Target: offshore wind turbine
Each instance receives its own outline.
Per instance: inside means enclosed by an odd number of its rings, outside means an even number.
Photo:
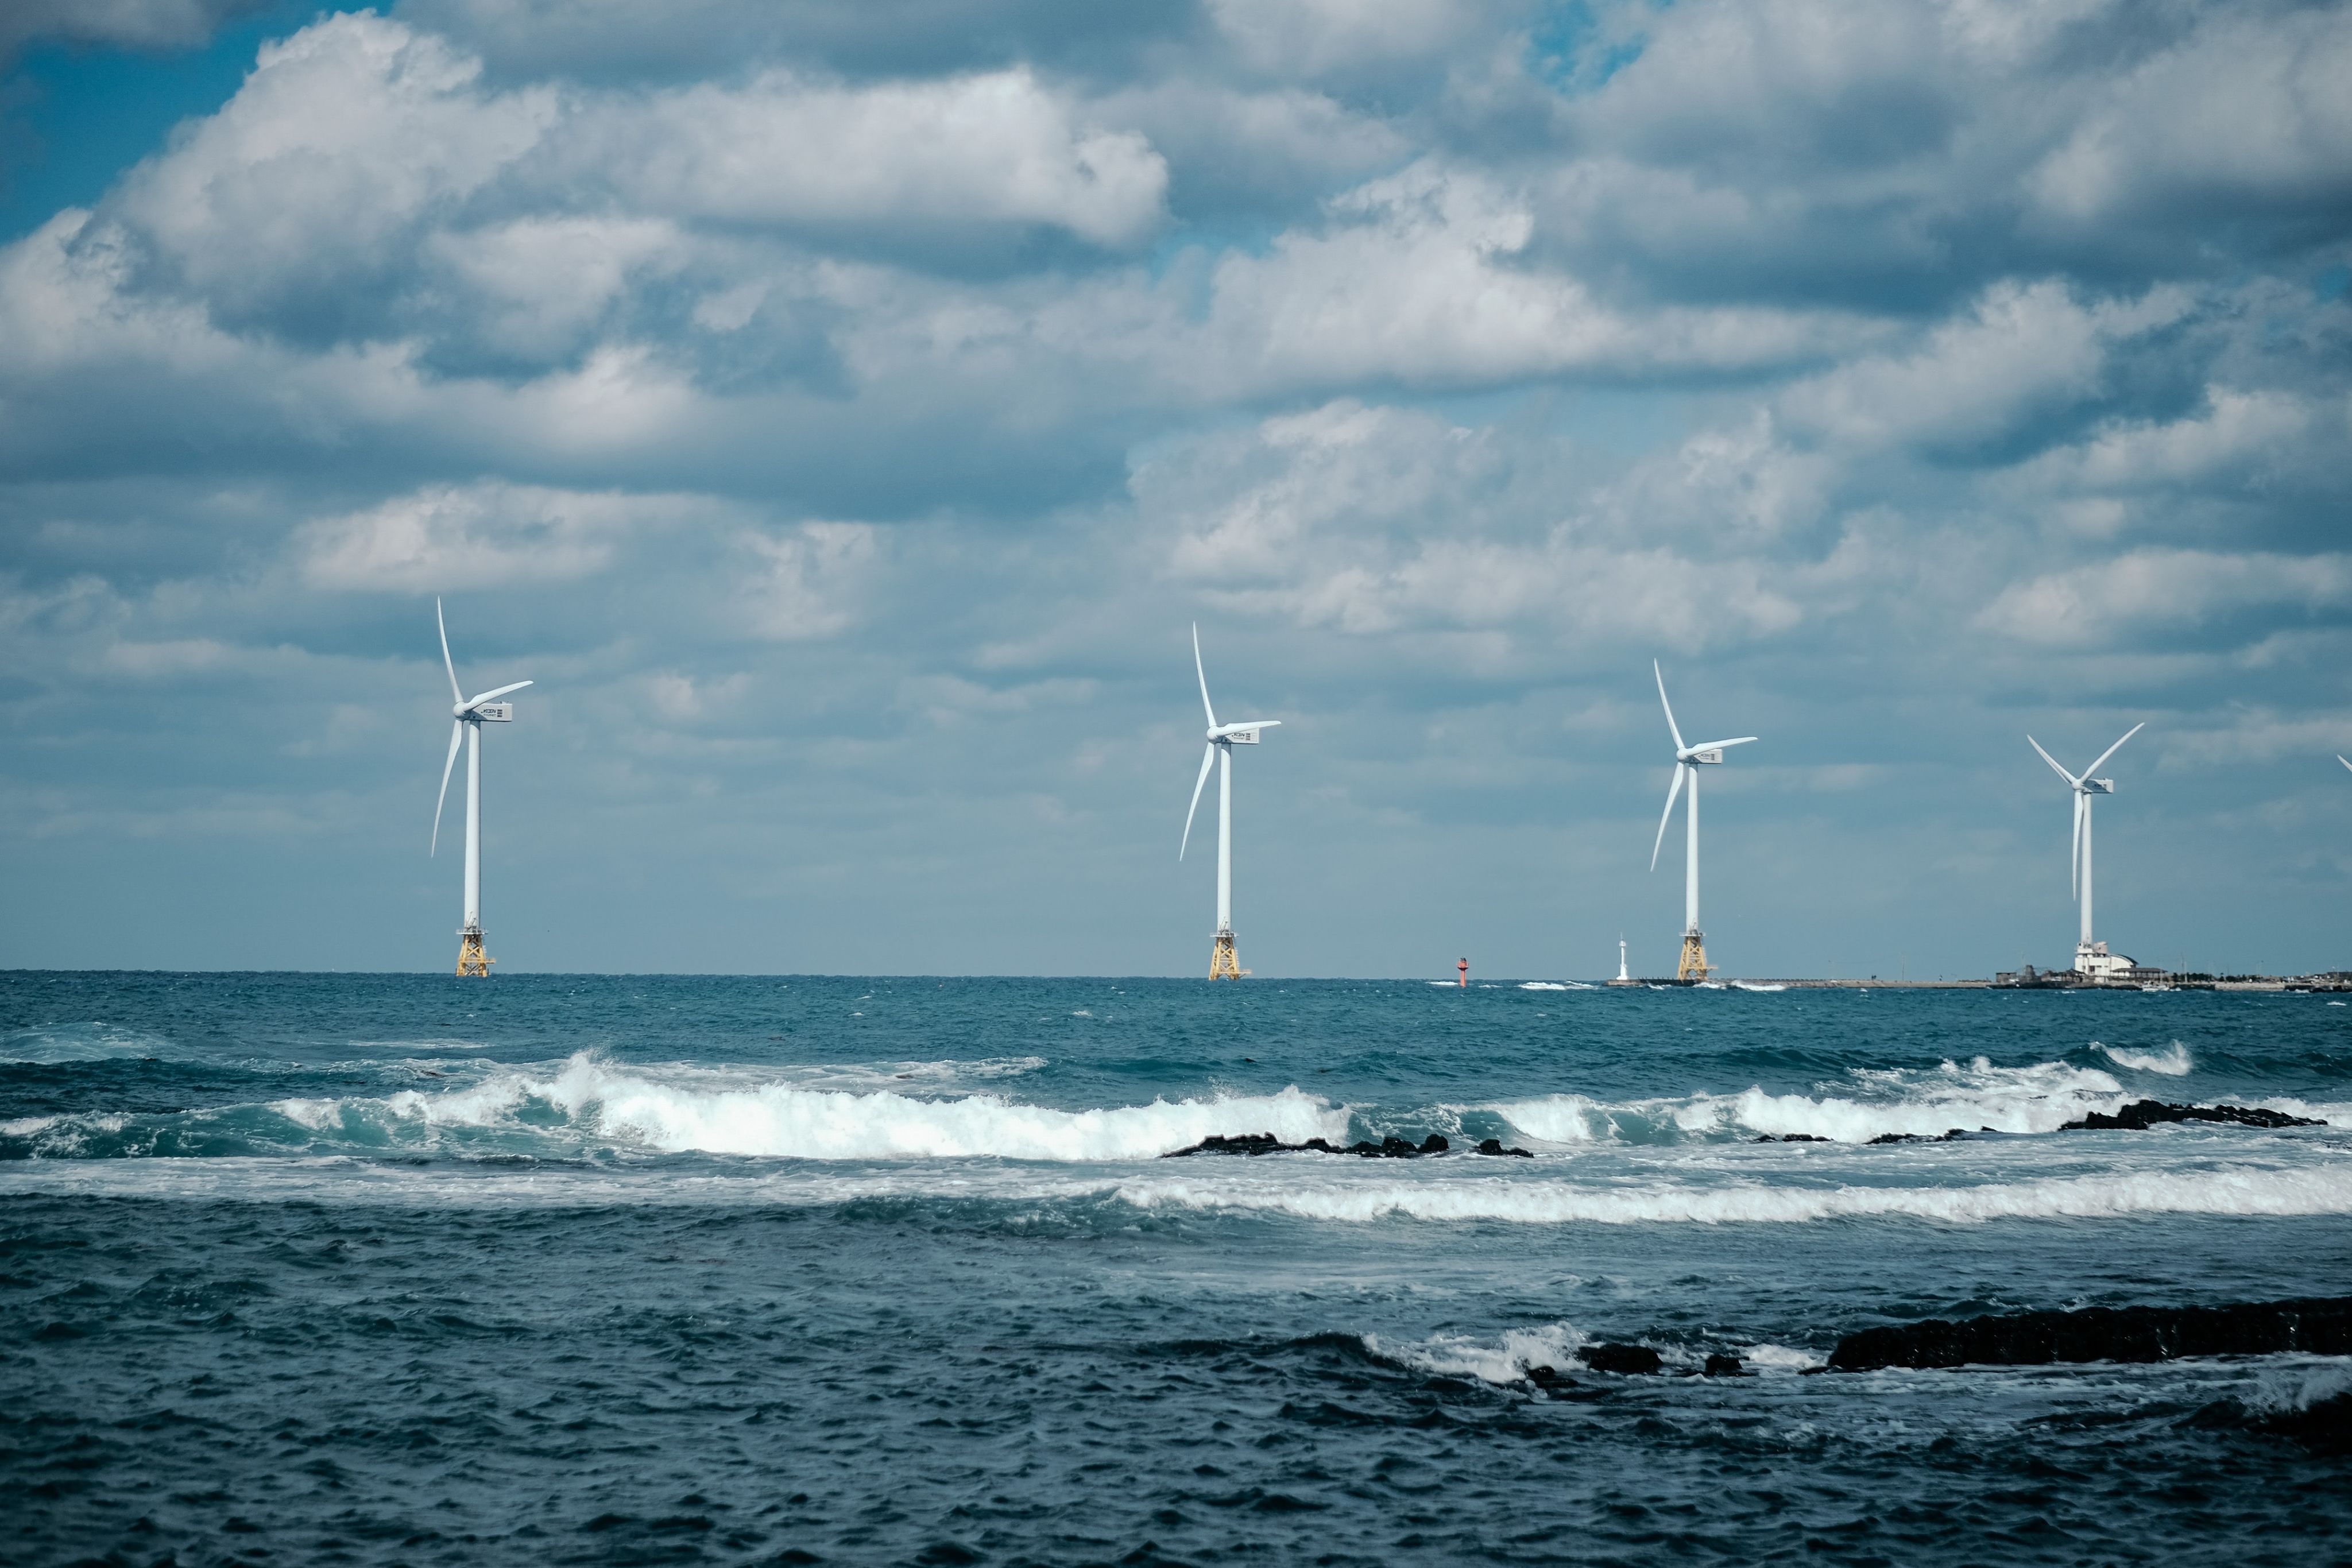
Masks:
[[[467,800],[463,926],[457,976],[487,977],[491,960],[485,956],[480,921],[480,727],[484,723],[509,722],[512,717],[512,704],[493,700],[533,684],[530,680],[510,683],[467,699],[462,693],[453,668],[440,600],[436,597],[436,622],[453,696],[453,727],[436,812],[430,854],[437,854],[437,831],[452,770],[461,744],[467,747],[468,764]]]
[[[1685,746],[1667,699],[1661,669],[1654,659],[1654,673],[1675,747],[1675,771],[1654,848],[1651,869],[1654,871],[1664,831],[1687,776],[1685,924],[1676,978],[1693,982],[1706,981],[1709,972],[1699,920],[1699,856],[1698,768],[1723,763],[1725,747],[1753,742],[1759,737],[1747,737]]]
[[[1235,979],[1250,972],[1238,967],[1231,915],[1231,840],[1232,809],[1231,769],[1234,746],[1260,744],[1260,731],[1278,726],[1280,721],[1253,720],[1220,725],[1211,702],[1201,656],[1197,623],[1192,628],[1197,674],[1208,723],[1206,749],[1180,845],[1180,862],[1189,845],[1189,832],[1212,767],[1220,769],[1217,899],[1217,928],[1214,936],[1210,979]]]
[[[2078,776],[2063,768],[2029,733],[2029,743],[2068,786],[2074,796],[2074,826],[2070,866],[2070,888],[2080,900],[2080,927],[2075,969],[2087,975],[2101,975],[2133,966],[2130,958],[2109,955],[2105,944],[2094,942],[2092,802],[2095,796],[2114,793],[2114,780],[2092,777],[2125,743],[2144,727],[2144,722],[2134,726]]]

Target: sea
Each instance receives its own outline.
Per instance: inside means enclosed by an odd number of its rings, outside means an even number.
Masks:
[[[1577,982],[499,976],[18,972],[0,975],[0,1559],[13,1564],[868,1563],[2308,1563],[2352,1561],[2352,1461],[2264,1425],[2352,1388],[2352,1360],[2308,1355],[1933,1372],[1824,1372],[1840,1336],[1874,1324],[2083,1305],[2179,1305],[2352,1293],[2352,1009],[2324,994],[1609,988]],[[2140,1099],[2279,1108],[2327,1125],[2063,1132],[2064,1124]],[[1446,1139],[1448,1151],[1405,1160],[1310,1152],[1167,1157],[1206,1138],[1268,1133],[1286,1143]],[[1654,1347],[1658,1375],[1589,1372],[1576,1352],[1602,1342]]]

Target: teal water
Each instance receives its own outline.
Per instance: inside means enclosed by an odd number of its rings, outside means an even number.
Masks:
[[[1171,1562],[1404,1560],[1987,1562],[2341,1561],[2352,1549],[2345,1462],[2212,1413],[2294,1409],[2352,1385],[2341,1361],[2281,1356],[2126,1367],[1809,1375],[1842,1333],[1872,1323],[1997,1310],[2352,1293],[2352,1009],[2304,995],[1664,991],[1356,982],[646,977],[20,974],[0,976],[0,1473],[22,1562]],[[2279,1106],[2332,1125],[2068,1134],[2061,1124],[2137,1098]],[[1432,1159],[1160,1157],[1206,1135],[1273,1131],[1287,1140],[1445,1136],[1455,1151]],[[1592,1340],[1643,1341],[1682,1373],[1728,1351],[1755,1375],[1638,1378],[1584,1373],[1572,1352]],[[1571,1371],[1567,1398],[1525,1380],[1538,1364]],[[1533,1151],[1524,1161],[1464,1152],[1489,1135]]]

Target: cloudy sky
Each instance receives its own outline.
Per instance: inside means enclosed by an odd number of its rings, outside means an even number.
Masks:
[[[2078,768],[2136,722],[2097,823],[2101,935],[2145,961],[2286,970],[2352,962],[2352,6],[2263,0],[1761,0],[1533,5],[1497,0],[407,0],[352,13],[230,0],[17,0],[0,29],[0,966],[444,969],[455,961],[461,859],[425,853],[449,720],[433,616],[440,594],[467,691],[535,679],[486,743],[486,928],[506,970],[1202,973],[1213,924],[1214,852],[1176,853],[1202,741],[1188,629],[1197,620],[1221,716],[1284,721],[1235,768],[1240,956],[1261,975],[1570,975],[1670,969],[1682,919],[1680,825],[1648,869],[1671,754],[1650,668],[1662,663],[1685,736],[1761,735],[1706,778],[1705,922],[1712,954],[1737,974],[1961,974],[2071,959],[2067,797],[2025,735]]]

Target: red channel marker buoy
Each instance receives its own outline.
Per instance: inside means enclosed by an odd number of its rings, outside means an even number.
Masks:
[[[1457,967],[1460,972],[1460,986],[1466,989],[1468,967],[1466,957],[1463,957],[1457,964]]]

